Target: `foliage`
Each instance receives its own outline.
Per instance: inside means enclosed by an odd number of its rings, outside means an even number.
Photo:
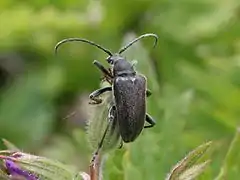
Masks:
[[[136,70],[147,76],[149,89],[154,93],[148,100],[148,112],[157,120],[157,125],[151,129],[144,130],[140,137],[133,143],[124,145],[123,149],[110,152],[104,171],[104,179],[146,179],[150,180],[164,179],[171,169],[185,154],[206,141],[214,141],[205,158],[211,159],[211,163],[207,170],[197,179],[238,179],[239,173],[236,169],[239,165],[238,156],[238,134],[236,130],[239,124],[240,108],[240,38],[239,0],[167,1],[162,0],[122,1],[103,0],[99,1],[64,1],[23,1],[5,0],[0,2],[0,133],[0,137],[5,138],[25,151],[34,153],[74,165],[81,171],[87,170],[92,151],[88,146],[83,124],[87,118],[88,107],[82,97],[99,87],[99,72],[91,63],[95,58],[104,63],[105,54],[87,45],[74,43],[62,46],[57,57],[54,57],[53,49],[56,43],[63,38],[72,37],[83,37],[94,41],[112,50],[116,50],[123,44],[138,35],[149,32],[156,33],[159,37],[159,43],[155,49],[151,49],[151,40],[145,40],[130,49],[125,54],[129,60],[137,60]],[[62,119],[74,110],[78,110],[76,115],[67,119]]]

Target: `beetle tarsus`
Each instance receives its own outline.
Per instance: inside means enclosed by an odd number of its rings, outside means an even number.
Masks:
[[[88,103],[91,104],[98,104],[102,103],[102,99],[99,98],[100,95],[108,91],[112,91],[112,87],[105,87],[98,89],[93,92],[89,95],[89,97],[92,101]]]
[[[102,99],[96,98],[90,100],[93,100],[89,102],[89,104],[94,105],[101,104],[102,103]]]
[[[123,141],[121,139],[120,144],[118,148],[119,149],[121,149],[123,146]]]

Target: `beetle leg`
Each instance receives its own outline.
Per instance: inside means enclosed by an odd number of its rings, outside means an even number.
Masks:
[[[109,122],[108,123],[103,135],[99,144],[98,145],[97,149],[94,154],[92,158],[91,163],[94,163],[95,160],[99,153],[99,152],[103,145],[104,140],[109,128],[111,123],[114,119],[113,112],[113,107],[114,106],[110,107],[108,117]]]
[[[153,127],[156,123],[154,119],[148,114],[146,114],[146,121],[151,125],[144,126],[144,128],[149,128]]]
[[[120,142],[118,146],[118,149],[121,149],[123,146],[123,141],[118,131],[119,131],[118,127],[117,126],[118,123],[116,117],[116,106],[113,105],[115,104],[111,104],[111,111],[108,112],[111,113],[111,116],[116,119],[111,120],[113,121],[111,127],[111,135],[110,133],[111,137],[117,130],[117,134],[115,134],[116,138],[120,138],[115,140],[120,140]]]
[[[111,79],[113,78],[113,75],[111,73],[111,71],[110,71],[103,66],[99,61],[95,60],[94,59],[93,63],[97,68],[101,70],[102,73],[106,76]]]
[[[88,103],[91,104],[100,104],[102,101],[103,100],[97,97],[104,93],[108,91],[112,91],[112,87],[104,87],[99,89],[98,89],[93,92],[89,95],[89,98],[93,101]]]
[[[147,97],[151,96],[152,92],[148,89],[146,91],[146,95]]]

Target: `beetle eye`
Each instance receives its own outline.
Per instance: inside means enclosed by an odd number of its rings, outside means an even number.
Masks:
[[[106,59],[109,64],[113,64],[113,61],[112,56],[110,56]]]

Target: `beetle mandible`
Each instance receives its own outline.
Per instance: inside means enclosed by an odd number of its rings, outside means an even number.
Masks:
[[[139,135],[144,128],[149,128],[155,126],[155,121],[146,111],[146,97],[151,96],[151,91],[146,88],[147,81],[145,76],[137,73],[134,68],[134,64],[132,64],[124,58],[121,54],[136,42],[143,38],[148,37],[154,37],[155,39],[154,48],[157,43],[158,37],[156,34],[149,33],[142,35],[130,42],[119,50],[119,52],[114,54],[109,50],[94,42],[85,39],[77,38],[71,38],[65,39],[57,43],[55,47],[55,53],[57,53],[59,46],[67,42],[76,41],[87,43],[96,47],[102,50],[110,56],[106,60],[111,66],[110,70],[106,68],[98,61],[94,59],[93,63],[97,68],[101,70],[104,75],[105,79],[109,82],[111,86],[106,87],[98,89],[91,93],[89,97],[92,101],[91,104],[99,104],[103,101],[98,97],[102,94],[109,91],[113,92],[114,105],[112,106],[112,110],[113,110],[119,125],[119,130],[122,140],[126,143],[134,141]],[[144,125],[146,120],[150,124],[145,126]]]

